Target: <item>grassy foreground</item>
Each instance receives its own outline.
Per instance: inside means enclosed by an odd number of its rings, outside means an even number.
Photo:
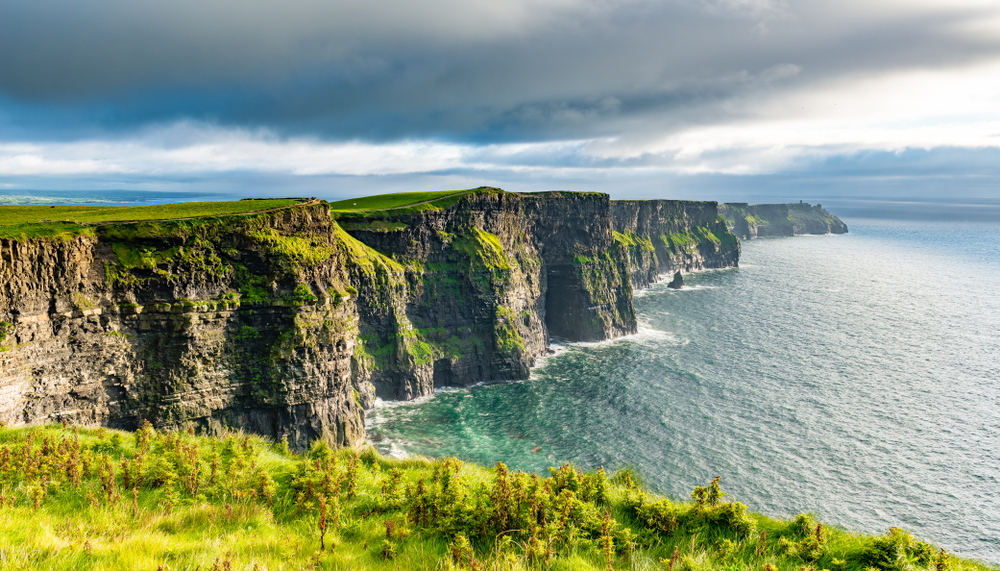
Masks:
[[[236,433],[212,439],[187,433],[159,433],[148,426],[134,433],[52,426],[0,430],[0,569],[243,570],[318,569],[501,569],[780,570],[829,569],[834,570],[989,569],[984,565],[955,558],[896,529],[875,538],[824,526],[805,514],[787,522],[749,513],[742,504],[725,502],[717,480],[693,491],[694,502],[678,503],[647,493],[630,471],[581,473],[566,465],[546,477],[510,471],[501,464],[491,469],[455,460],[389,460],[370,449],[334,451],[318,443],[305,455],[290,454],[284,444]]]
[[[294,199],[269,199],[259,200],[196,202],[141,206],[0,206],[0,238],[22,238],[68,236],[77,235],[89,230],[87,224],[129,221],[156,220],[235,215],[290,206],[302,201]]]

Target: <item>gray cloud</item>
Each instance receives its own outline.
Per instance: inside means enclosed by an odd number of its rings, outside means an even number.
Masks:
[[[746,117],[749,101],[759,101],[782,91],[897,70],[956,66],[1000,56],[1000,37],[969,32],[977,22],[1000,15],[1000,8],[984,4],[924,7],[892,1],[722,0],[629,1],[515,0],[504,2],[477,0],[371,1],[273,1],[8,0],[0,5],[0,112],[0,125],[56,137],[96,128],[112,133],[190,117],[233,126],[269,128],[280,134],[379,140],[428,137],[476,142],[548,140],[666,132],[686,125],[709,124]]]

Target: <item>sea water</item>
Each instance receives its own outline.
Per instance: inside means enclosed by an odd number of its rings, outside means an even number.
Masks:
[[[641,329],[637,335],[600,344],[565,344],[533,370],[531,380],[441,392],[415,403],[384,405],[369,413],[369,437],[384,453],[458,457],[490,465],[501,460],[512,468],[540,472],[568,461],[584,468],[635,466],[653,490],[680,499],[718,475],[728,496],[764,513],[784,517],[807,511],[841,527],[880,534],[895,525],[962,555],[1000,563],[1000,224],[848,219],[848,235],[761,239],[744,242],[740,268],[689,273],[684,290],[670,290],[662,283],[638,293],[635,302]]]

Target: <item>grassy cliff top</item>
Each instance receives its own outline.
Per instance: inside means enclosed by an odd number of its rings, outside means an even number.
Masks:
[[[663,570],[678,571],[739,570],[792,571],[829,569],[835,571],[987,570],[985,565],[954,557],[896,528],[881,536],[870,536],[823,525],[808,514],[784,521],[748,512],[743,504],[725,501],[717,480],[694,490],[691,501],[677,502],[647,492],[633,471],[583,473],[566,464],[545,477],[511,471],[501,464],[488,468],[456,460],[388,460],[370,449],[334,451],[319,442],[305,455],[292,454],[283,444],[235,432],[209,438],[187,433],[160,433],[148,426],[136,432],[51,426],[0,430],[0,569],[217,570],[393,569],[398,570]]]
[[[171,220],[245,214],[290,206],[303,202],[298,199],[270,199],[266,200],[251,200],[178,203],[146,206],[0,206],[0,238],[12,238],[16,239],[50,237],[71,236],[88,232],[89,225],[106,223],[159,220]]]
[[[411,192],[376,195],[343,200],[330,203],[331,211],[376,211],[410,207],[433,202],[443,199],[473,193],[481,189],[467,189],[465,190],[456,190],[421,192]]]
[[[402,217],[425,210],[432,210],[448,208],[456,204],[463,198],[473,194],[487,193],[504,194],[503,190],[491,187],[479,187],[474,189],[422,192],[384,194],[337,201],[329,204],[334,217],[352,219],[365,218],[389,218]]]

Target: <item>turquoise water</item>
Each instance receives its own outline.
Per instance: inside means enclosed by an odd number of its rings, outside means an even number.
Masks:
[[[808,511],[844,527],[877,533],[898,525],[962,555],[1000,563],[1000,256],[1000,224],[854,220],[849,235],[754,240],[746,243],[739,269],[700,272],[685,277],[691,288],[676,292],[658,284],[635,299],[642,327],[639,335],[606,343],[566,345],[534,371],[529,381],[442,392],[420,402],[383,406],[370,413],[369,437],[385,452],[457,457],[487,464],[502,460],[512,467],[539,472],[568,460],[584,467],[635,465],[655,490],[681,499],[719,474],[729,496],[777,517]]]

